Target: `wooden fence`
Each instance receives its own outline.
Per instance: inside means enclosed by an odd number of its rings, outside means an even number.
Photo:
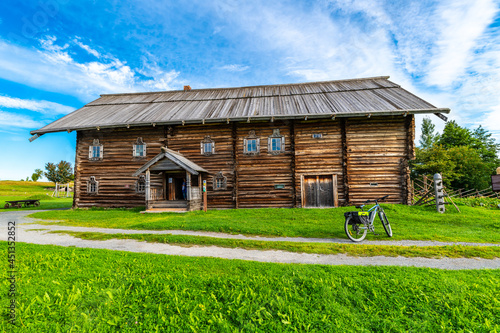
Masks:
[[[436,204],[434,192],[434,180],[424,175],[423,177],[412,180],[411,184],[412,198],[412,205],[421,205],[430,206]],[[483,190],[473,189],[466,190],[462,188],[460,189],[453,189],[444,187],[444,194],[445,204],[452,204],[459,212],[459,208],[453,203],[453,198],[479,197],[500,198],[499,194],[493,191],[491,186]]]

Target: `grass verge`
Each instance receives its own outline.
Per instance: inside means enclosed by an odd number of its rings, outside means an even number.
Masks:
[[[348,244],[316,243],[306,243],[271,241],[241,240],[198,236],[141,234],[110,234],[94,232],[52,231],[49,233],[56,233],[67,234],[81,239],[90,240],[131,239],[153,243],[159,243],[183,246],[189,247],[194,246],[216,246],[226,248],[241,248],[251,250],[279,250],[291,252],[322,254],[338,254],[343,253],[352,256],[361,256],[365,257],[378,256],[389,256],[394,257],[398,256],[411,257],[440,258],[444,257],[455,258],[483,258],[487,259],[500,258],[500,247],[496,246],[462,246],[458,245],[448,246],[400,246],[378,245]]]
[[[16,327],[9,326],[5,319],[0,322],[0,331],[19,332],[114,332],[118,331],[211,332],[256,331],[291,332],[302,331],[338,332],[469,331],[476,332],[500,330],[500,300],[497,292],[500,288],[500,270],[450,271],[422,268],[396,267],[364,267],[276,264],[206,258],[192,258],[91,249],[85,249],[18,243],[16,247],[17,287]],[[6,293],[0,294],[2,316],[6,315]],[[2,290],[7,290],[9,282],[3,278],[0,283]],[[7,260],[1,260],[0,269],[7,271]],[[1,251],[8,249],[5,242],[0,242]]]
[[[29,216],[47,220],[58,220],[57,224],[61,225],[148,230],[167,230],[171,229],[196,230],[244,234],[249,235],[328,238],[346,238],[344,231],[344,212],[355,210],[354,206],[330,209],[255,209],[215,210],[206,212],[196,211],[183,214],[172,213],[154,214],[138,214],[138,210],[114,209],[105,210],[101,209],[57,211],[40,212]],[[375,222],[376,230],[381,236],[375,236],[368,232],[367,240],[427,240],[461,242],[500,243],[500,210],[483,207],[473,207],[461,206],[461,213],[449,208],[445,214],[439,214],[431,207],[396,205],[382,205],[390,221],[394,234],[393,238],[387,238],[379,220]]]

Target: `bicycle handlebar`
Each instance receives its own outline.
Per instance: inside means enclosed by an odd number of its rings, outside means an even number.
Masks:
[[[381,201],[387,198],[388,197],[390,196],[388,195],[386,195],[377,199],[372,200],[368,200],[364,203],[368,203],[373,202],[378,203],[378,201]]]

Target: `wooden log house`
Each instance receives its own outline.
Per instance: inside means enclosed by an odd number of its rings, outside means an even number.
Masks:
[[[433,113],[444,119],[448,108],[437,108],[383,77],[308,83],[233,88],[192,90],[187,85],[183,91],[116,94],[107,94],[41,129],[30,132],[37,137],[49,132],[77,131],[74,207],[124,207],[145,206],[149,210],[201,210],[203,194],[202,183],[206,181],[208,209],[275,207],[334,207],[355,204],[389,193],[389,203],[411,203],[408,161],[414,157],[414,114]]]

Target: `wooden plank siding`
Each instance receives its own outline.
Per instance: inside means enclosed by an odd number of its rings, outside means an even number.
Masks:
[[[363,118],[352,118],[346,120],[347,168],[347,175],[349,191],[349,203],[356,204],[389,194],[388,202],[397,203],[403,203],[407,196],[404,189],[406,185],[406,177],[402,177],[402,163],[408,159],[406,125],[404,117],[374,117],[369,119]]]
[[[236,147],[238,163],[237,167],[238,177],[238,208],[277,207],[293,207],[294,203],[293,201],[292,158],[293,153],[290,148],[290,122],[277,122],[243,123],[237,125],[237,143]],[[268,137],[273,134],[273,129],[279,129],[280,133],[285,139],[285,151],[277,155],[273,155],[268,152]],[[255,130],[255,134],[260,140],[260,151],[258,155],[253,156],[244,154],[244,140],[249,134],[250,130]],[[284,185],[284,189],[276,189],[274,185]]]
[[[143,129],[126,129],[81,131],[77,131],[77,142],[75,176],[75,186],[74,207],[90,207],[94,206],[111,207],[129,207],[142,206],[146,203],[144,194],[137,194],[135,188],[137,178],[131,175],[147,161],[160,153],[162,144],[160,140],[164,137],[163,128],[152,128]],[[89,146],[93,144],[93,139],[99,139],[99,143],[103,145],[103,160],[89,161]],[[133,158],[133,145],[138,137],[142,137],[147,146],[145,158]],[[87,182],[92,175],[99,183],[98,194],[87,194]],[[159,176],[151,174],[151,183],[153,187],[162,187],[162,180]]]
[[[213,208],[235,208],[235,202],[233,199],[233,191],[235,182],[234,173],[235,165],[233,155],[232,124],[207,124],[205,125],[197,125],[175,126],[168,139],[167,144],[168,148],[179,152],[192,161],[206,169],[209,173],[207,179],[207,193],[208,207]],[[201,154],[201,149],[200,142],[208,135],[214,141],[215,151],[213,155],[207,156]],[[217,172],[222,172],[223,176],[227,177],[227,186],[226,190],[213,190],[213,178]]]
[[[330,121],[317,122],[303,121],[295,123],[295,180],[296,186],[297,206],[301,208],[301,175],[338,175],[337,180],[337,186],[339,190],[339,201],[342,205],[345,201],[343,188],[342,151],[341,134],[340,121],[328,120]],[[321,134],[322,138],[313,138],[313,134]]]
[[[411,199],[409,195],[409,172],[407,161],[414,156],[414,115],[409,116],[344,118],[340,120],[276,120],[272,122],[239,122],[189,125],[153,126],[132,128],[77,131],[74,207],[124,207],[145,206],[145,196],[134,191],[137,178],[131,175],[149,160],[161,152],[161,147],[166,144],[169,148],[180,153],[210,173],[203,178],[207,180],[208,208],[220,209],[272,207],[300,207],[303,200],[303,176],[335,176],[339,206],[356,203],[388,194],[392,203],[408,203]],[[285,139],[285,151],[277,155],[268,153],[268,139],[276,128]],[[250,131],[254,131],[260,142],[260,154],[253,156],[244,154],[244,139],[248,137]],[[89,161],[89,147],[98,138],[104,149],[103,159],[99,161]],[[147,145],[147,157],[142,159],[132,157],[133,145],[140,136]],[[207,135],[215,142],[215,153],[209,156],[201,155],[200,144]],[[220,171],[227,179],[226,190],[213,190],[213,178]],[[87,194],[87,182],[92,175],[99,181],[99,193],[94,195]],[[163,175],[151,174],[152,188],[163,189]],[[314,138],[312,134],[321,134],[321,138]],[[375,182],[379,186],[370,186]]]

